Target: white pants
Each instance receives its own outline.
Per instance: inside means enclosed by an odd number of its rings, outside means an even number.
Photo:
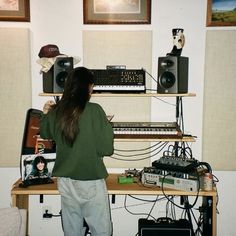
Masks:
[[[64,233],[65,236],[84,236],[84,232],[83,223],[85,219],[89,227],[92,236],[112,236],[112,227],[111,218],[108,195],[105,181],[104,179],[88,181],[84,181],[74,180],[69,178],[60,177],[58,180],[58,188],[61,195],[62,218]]]

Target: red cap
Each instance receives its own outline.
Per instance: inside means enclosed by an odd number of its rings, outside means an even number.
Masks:
[[[40,50],[40,51],[38,55],[40,58],[45,57],[50,58],[55,57],[59,55],[62,55],[59,50],[58,46],[51,44],[50,44],[43,46]]]

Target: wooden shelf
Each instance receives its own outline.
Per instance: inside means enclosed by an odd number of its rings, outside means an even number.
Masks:
[[[144,186],[141,182],[126,184],[121,184],[118,182],[118,178],[122,173],[110,173],[106,179],[106,183],[108,194],[113,196],[118,195],[122,195],[159,196],[173,196],[190,196],[201,197],[203,201],[206,199],[207,201],[211,200],[211,204],[209,206],[209,210],[212,213],[206,219],[211,222],[212,233],[207,235],[216,236],[217,224],[217,201],[218,197],[217,191],[215,187],[210,191],[205,191],[201,190],[198,192],[178,190],[167,188],[163,188],[156,186]],[[36,185],[28,186],[26,189],[18,186],[22,183],[21,179],[15,182],[11,190],[12,206],[17,207],[21,209],[26,209],[29,213],[33,207],[30,204],[30,196],[39,194],[40,198],[45,195],[59,195],[58,187],[57,182],[57,178],[54,178],[54,183],[50,184]],[[27,223],[27,232],[28,229],[30,218],[28,218]],[[31,215],[28,213],[28,217]]]
[[[197,95],[194,93],[186,93],[172,94],[168,94],[150,93],[94,93],[93,92],[92,97],[194,97]],[[62,96],[62,93],[40,93],[39,96],[47,96],[58,97]]]
[[[185,137],[181,138],[115,138],[114,140],[117,142],[195,142],[196,140],[196,138],[194,137]]]
[[[120,184],[117,180],[121,173],[110,173],[106,180],[107,187],[109,195],[110,194],[124,195],[128,194],[145,195],[162,195],[163,191],[160,187],[156,186],[151,186],[153,187],[143,185],[140,183]],[[19,186],[23,180],[19,179],[12,185],[11,194],[13,197],[13,206],[16,206],[22,202],[16,201],[16,198],[20,196],[35,195],[59,195],[57,184],[57,178],[53,178],[54,183],[49,184],[37,185],[32,185],[25,188],[19,187]],[[181,190],[177,190],[168,188],[164,188],[164,192],[168,195],[172,195],[195,196],[197,195],[202,196],[209,196],[218,197],[215,186],[211,191],[207,191],[201,190],[198,192],[189,192]]]
[[[169,94],[149,93],[95,93],[91,95],[93,96],[91,97],[120,97],[138,97],[142,98],[155,97],[194,97],[197,95],[194,93],[189,93]],[[113,139],[117,142],[195,142],[196,138],[192,136],[188,136],[190,137],[176,138],[141,138],[143,137],[137,138],[129,138],[127,137],[117,138]],[[58,97],[62,96],[62,93],[40,93],[39,96],[45,96]]]
[[[91,95],[93,96],[91,97],[143,97],[141,98],[150,97],[194,97],[197,95],[194,93],[186,93],[172,94],[168,94],[148,93],[95,93]],[[117,142],[195,142],[196,138],[191,136],[190,137],[176,138],[128,138],[115,138],[114,140]],[[39,96],[45,96],[58,97],[62,96],[62,93],[40,93]]]

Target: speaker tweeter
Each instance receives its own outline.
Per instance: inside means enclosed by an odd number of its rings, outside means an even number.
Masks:
[[[177,93],[187,93],[188,91],[188,58],[186,57],[174,56],[168,56],[164,57],[159,57],[158,60],[158,75],[157,92],[162,94],[164,93],[168,94]]]
[[[43,92],[48,93],[62,93],[64,90],[64,86],[67,78],[70,72],[73,68],[73,57],[58,57],[55,62],[53,66],[51,67],[49,71],[45,73],[44,71],[43,76]]]

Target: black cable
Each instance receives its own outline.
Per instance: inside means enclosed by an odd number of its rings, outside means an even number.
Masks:
[[[195,231],[195,235],[197,235],[197,231],[198,232],[202,233],[201,228],[201,213],[200,215],[198,219],[198,221],[196,218],[194,212],[193,214],[193,209],[190,209],[191,215],[193,216],[195,223],[197,226],[196,230]]]
[[[136,197],[135,197],[132,195],[127,195],[130,197],[134,199],[146,202],[155,202],[158,200],[151,200],[143,199]],[[160,198],[159,197],[158,201],[163,200],[166,198],[164,197]]]
[[[212,181],[216,182],[219,182],[219,179],[217,178],[218,177],[213,174],[213,178],[214,178],[216,179]]]
[[[171,202],[171,212],[172,218],[176,220],[176,216],[175,207]],[[174,202],[174,199],[173,200]]]
[[[158,82],[146,69],[142,68],[145,72],[146,73],[147,73],[156,84],[157,86]],[[174,106],[176,106],[176,104],[173,104],[169,103],[158,97],[155,96],[153,97],[167,104]],[[156,93],[157,89],[147,89],[145,90],[151,91],[155,91]]]
[[[152,80],[156,82],[157,85],[157,81],[146,69],[142,68],[145,72],[146,73],[150,76]]]
[[[129,213],[132,215],[141,215],[148,216],[155,220],[156,220],[155,217],[154,217],[151,215],[147,213],[134,213],[129,210],[128,209],[126,204],[127,200],[127,195],[125,195],[124,205],[124,209]],[[153,203],[156,204],[156,203],[157,202]]]
[[[146,91],[152,91],[156,92],[158,90],[154,89],[150,89],[146,88]]]
[[[181,121],[180,126],[180,128],[183,134],[185,133],[184,121],[184,117],[183,104],[183,100],[181,96],[179,102],[180,100],[180,123]],[[182,142],[181,144],[183,148],[183,156],[185,156],[185,142]]]
[[[176,99],[176,122],[179,126],[180,125],[180,121],[179,117],[180,113],[179,108],[180,110],[180,97],[177,96]]]
[[[127,198],[125,198],[124,206],[125,208],[130,214],[135,215],[144,215],[148,216],[145,218],[148,219],[150,217],[156,221],[156,218],[151,215],[152,212],[157,202],[162,201],[160,200],[165,200],[165,197],[159,198],[159,195],[157,195],[155,200],[151,200],[143,199],[138,198],[131,195],[128,195],[128,196],[137,200],[148,202],[152,202],[154,203],[151,208],[149,212],[150,213],[134,213],[128,210],[126,204],[126,202]]]
[[[184,196],[182,197],[186,200],[184,200],[184,204],[186,209],[186,211],[190,225],[193,236],[194,234],[194,233],[192,221],[190,210],[191,208],[189,203],[188,196]]]
[[[165,196],[168,201],[169,201],[177,207],[181,209],[186,210],[186,207],[182,207],[179,205],[175,203],[168,197],[164,191],[164,181],[166,177],[167,176],[170,174],[166,174],[165,176],[164,174],[162,180],[161,185],[161,189],[164,196]],[[198,188],[197,194],[196,196],[193,204],[188,206],[189,208],[193,208],[196,204],[199,196],[200,186],[200,181],[198,176],[199,187]]]
[[[132,159],[128,159],[118,158],[113,156],[109,157],[116,160],[125,161],[138,161],[153,158],[151,157],[155,156],[161,152],[167,144],[169,142],[164,142],[163,145],[163,147],[157,152],[149,156],[141,158]]]
[[[161,97],[153,96],[153,98],[154,98],[161,101],[162,102],[172,106],[176,107],[176,104],[173,104],[168,102],[163,99],[159,98]]]
[[[182,129],[183,134],[185,129],[184,126],[184,120],[183,107],[183,100],[181,96],[180,98],[181,112],[181,117],[182,125],[181,129],[182,127]]]
[[[187,143],[187,147],[185,147],[177,145],[169,145],[167,150],[163,152],[163,156],[168,156],[179,157],[188,158],[192,159],[193,157],[192,150],[188,145]]]
[[[203,165],[206,167],[207,167],[208,172],[211,173],[212,173],[212,169],[209,163],[205,162],[199,162],[198,164],[200,165],[198,166]]]
[[[152,206],[146,218],[147,220],[151,215],[151,214],[156,204],[159,197],[157,194],[156,200]]]
[[[131,150],[133,149],[116,149],[115,147],[114,151],[129,152],[140,151],[144,151],[152,148],[162,143],[163,142],[158,141],[160,142],[158,142],[155,144],[151,146],[146,147],[148,148],[135,149]]]
[[[157,150],[164,145],[165,145],[165,142],[162,142],[159,147],[157,147],[153,150],[151,150],[148,152],[136,154],[129,155],[125,155],[119,154],[115,152],[114,151],[114,155],[125,157],[141,156],[144,155],[149,154]]]
[[[170,208],[170,210],[172,218],[173,219],[175,220],[176,218],[175,209],[173,204],[171,203],[173,202],[167,201],[166,206],[166,218],[168,218],[168,213]],[[172,201],[174,201],[174,197],[172,195],[171,199],[172,197]]]
[[[54,99],[55,103],[58,103],[60,99],[60,96],[54,96]]]

